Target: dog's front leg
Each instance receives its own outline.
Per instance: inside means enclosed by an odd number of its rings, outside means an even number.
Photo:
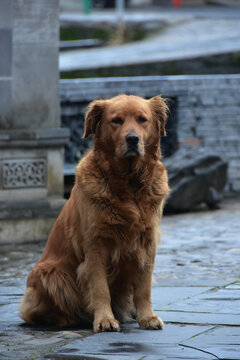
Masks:
[[[93,327],[95,332],[108,331],[118,331],[120,330],[118,321],[114,317],[111,307],[111,298],[107,278],[106,266],[102,257],[98,253],[92,252],[86,256],[84,263],[81,264],[78,269],[78,277],[84,297],[86,300],[88,311],[93,315],[94,319]]]
[[[135,287],[134,296],[134,302],[136,309],[137,317],[139,324],[142,329],[151,329],[155,330],[162,329],[164,324],[161,318],[155,315],[152,309],[151,296],[151,287],[152,279],[153,265],[147,264],[143,270],[140,277],[139,276],[138,282]]]

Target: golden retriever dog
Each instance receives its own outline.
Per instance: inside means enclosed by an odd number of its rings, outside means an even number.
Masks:
[[[94,146],[79,163],[76,169],[75,185],[52,230],[42,256],[29,275],[25,295],[20,306],[20,315],[28,324],[45,323],[61,326],[80,324],[87,320],[91,321],[95,332],[120,330],[119,323],[135,317],[142,329],[163,329],[163,321],[152,311],[151,296],[152,275],[159,236],[158,228],[165,198],[168,193],[167,173],[164,166],[161,162],[160,137],[165,135],[165,125],[167,114],[167,107],[164,100],[159,95],[148,100],[132,95],[120,95],[111,99],[95,100],[89,105],[85,118],[85,126],[84,139],[92,134],[94,138]]]

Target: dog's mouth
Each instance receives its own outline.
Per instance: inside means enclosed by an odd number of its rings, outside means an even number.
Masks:
[[[125,140],[125,148],[123,153],[123,157],[128,158],[137,158],[142,156],[143,154],[143,147],[141,143],[141,139],[139,135],[134,131],[131,131],[126,135]]]
[[[139,150],[138,146],[133,146],[135,147],[129,146],[125,152],[123,153],[123,157],[139,157],[141,156],[141,152]]]

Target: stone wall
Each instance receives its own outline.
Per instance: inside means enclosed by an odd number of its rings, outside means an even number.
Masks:
[[[139,95],[148,98],[160,93],[165,97],[176,98],[177,102],[177,131],[179,147],[191,145],[200,146],[220,154],[229,164],[229,179],[226,191],[240,192],[240,98],[239,94],[240,84],[240,75],[207,75],[205,76],[169,76],[122,78],[83,79],[67,80],[61,80],[60,85],[61,110],[63,115],[68,116],[72,114],[77,118],[79,106],[99,97],[106,98],[122,93]],[[83,118],[79,119],[82,128]]]

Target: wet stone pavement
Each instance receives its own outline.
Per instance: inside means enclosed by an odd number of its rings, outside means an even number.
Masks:
[[[95,359],[124,360],[201,359],[240,359],[240,199],[224,201],[220,210],[212,211],[205,209],[190,213],[164,217],[162,224],[162,243],[158,250],[155,269],[155,281],[152,292],[153,309],[166,321],[164,331],[148,331],[140,330],[135,322],[122,325],[120,333],[102,333],[94,335],[91,329],[81,328],[35,328],[24,325],[18,314],[18,306],[25,287],[27,275],[41,254],[44,244],[36,244],[0,246],[0,359],[70,359],[74,360]]]

